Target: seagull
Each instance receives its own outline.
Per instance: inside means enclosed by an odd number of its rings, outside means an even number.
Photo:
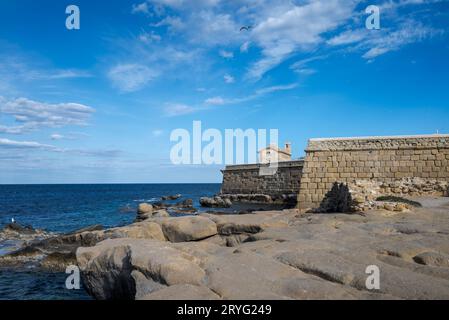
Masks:
[[[13,218],[11,218],[11,222],[14,223],[15,223],[15,219]]]
[[[244,30],[248,31],[253,27],[251,26],[242,26],[240,29],[240,31]]]

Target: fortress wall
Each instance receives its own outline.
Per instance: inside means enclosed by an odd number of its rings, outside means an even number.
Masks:
[[[422,136],[369,137],[357,138],[311,139],[308,144],[300,185],[298,204],[300,208],[318,207],[326,194],[332,187],[335,182],[349,183],[355,180],[368,180],[389,183],[415,177],[431,180],[449,181],[449,135],[428,135]]]
[[[292,161],[279,162],[277,172],[273,175],[260,175],[259,169],[268,166],[265,164],[234,165],[228,166],[222,171],[223,175],[223,181],[221,191],[222,194],[262,194],[269,195],[273,197],[277,197],[282,195],[293,194],[297,195],[299,191],[303,165],[303,160],[296,160]]]

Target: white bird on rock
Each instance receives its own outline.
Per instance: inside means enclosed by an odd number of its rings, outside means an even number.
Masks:
[[[15,219],[13,218],[11,218],[11,222],[14,223],[15,223]]]

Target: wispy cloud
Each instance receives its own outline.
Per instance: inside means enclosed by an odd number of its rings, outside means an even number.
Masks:
[[[220,50],[219,53],[220,56],[227,59],[230,59],[234,57],[234,53],[230,51],[222,50]]]
[[[205,104],[210,105],[223,105],[229,103],[229,100],[226,100],[219,96],[214,97],[208,98],[205,100]]]
[[[155,137],[160,137],[164,132],[164,131],[160,129],[156,129],[152,131],[152,135]]]
[[[224,98],[220,96],[217,96],[209,98],[204,101],[204,104],[209,105],[224,105],[242,103],[257,99],[264,96],[275,92],[282,91],[292,90],[298,86],[295,82],[291,84],[273,86],[261,88],[257,90],[252,94],[244,97],[236,98]]]
[[[65,138],[63,135],[59,134],[53,134],[50,136],[52,140],[60,140]]]
[[[89,136],[88,134],[79,132],[69,132],[66,134],[54,133],[50,135],[50,138],[53,140],[74,140],[87,137]]]
[[[142,88],[147,85],[150,81],[154,80],[158,75],[156,71],[144,65],[136,64],[120,64],[113,67],[108,73],[108,78],[112,81],[113,85],[123,92],[133,92],[138,90]]]
[[[230,84],[234,83],[235,82],[235,78],[232,76],[228,74],[226,74],[225,73],[224,78],[225,83]]]
[[[116,157],[123,153],[119,150],[97,150],[81,149],[77,149],[61,148],[53,145],[45,144],[40,143],[35,141],[20,141],[3,138],[0,138],[0,149],[5,149],[28,150],[38,150],[51,152],[62,153],[67,153],[79,155],[83,156],[106,157]]]
[[[314,56],[296,61],[296,62],[290,65],[290,69],[297,73],[301,75],[305,75],[305,76],[314,74],[318,71],[317,70],[309,67],[309,63],[310,64],[316,61],[322,60],[327,58],[327,55],[317,55],[319,56]]]
[[[161,41],[162,37],[153,31],[150,32],[144,32],[139,35],[139,40],[143,42],[144,43],[148,44],[153,42],[157,42]]]
[[[149,4],[146,2],[145,2],[138,4],[134,4],[132,7],[132,13],[140,13],[149,14],[150,12]]]
[[[261,78],[265,73],[281,63],[295,52],[308,52],[316,48],[319,44],[323,42],[323,34],[335,29],[350,18],[355,6],[355,1],[329,0],[324,1],[319,0],[300,5],[292,5],[282,8],[276,16],[269,16],[262,20],[253,30],[253,36],[258,45],[262,50],[263,56],[260,60],[253,64],[248,73],[248,77],[257,80]]]
[[[177,116],[189,114],[197,111],[197,109],[189,105],[180,103],[167,103],[164,107],[164,111],[166,116],[172,117],[173,116]]]
[[[372,59],[388,52],[399,50],[402,47],[409,44],[419,42],[423,40],[435,36],[443,31],[438,30],[431,27],[427,27],[414,21],[407,21],[401,25],[399,29],[380,36],[369,39],[364,43],[361,44],[361,47],[369,47],[369,50],[363,54],[363,58],[368,59]]]
[[[45,65],[39,65],[31,59],[15,51],[11,51],[11,52],[0,54],[0,76],[12,80],[28,81],[41,80],[59,80],[64,79],[87,78],[93,77],[93,75],[90,71],[75,69],[58,69]]]
[[[91,107],[77,103],[57,103],[55,104],[35,101],[25,98],[21,98],[10,100],[0,96],[0,114],[11,116],[20,125],[14,126],[10,126],[0,125],[0,132],[14,134],[18,134],[46,127],[60,127],[72,125],[77,126],[86,126],[89,119],[95,110]]]
[[[251,42],[249,41],[245,41],[240,47],[240,52],[245,53],[246,51],[247,53],[251,44]]]
[[[391,0],[379,1],[383,16],[390,28],[382,28],[377,34],[365,29],[363,18],[365,14],[366,1],[360,0],[277,1],[273,0],[227,2],[216,0],[187,1],[183,0],[155,0],[142,2],[139,8],[145,12],[149,11],[153,18],[151,24],[154,28],[166,28],[170,35],[176,35],[180,41],[178,47],[190,48],[194,47],[198,50],[210,50],[218,53],[220,57],[235,60],[239,58],[234,52],[246,53],[251,45],[256,55],[250,58],[245,79],[256,81],[262,78],[268,72],[277,67],[290,58],[302,55],[333,53],[359,52],[362,58],[371,59],[385,53],[400,49],[407,44],[413,43],[431,37],[431,27],[423,24],[417,25],[413,32],[403,23],[408,19],[407,13],[396,15],[390,13],[412,6],[426,6],[446,0]],[[303,67],[290,69],[303,76],[315,73],[318,69]],[[241,24],[254,26],[249,31],[240,32]],[[200,61],[205,61],[207,56],[203,55]],[[380,43],[387,41],[386,46]]]
[[[2,138],[0,138],[0,147],[4,148],[23,149],[36,149],[45,150],[49,151],[62,152],[62,149],[60,149],[52,145],[44,144],[39,143],[34,141],[19,141]]]

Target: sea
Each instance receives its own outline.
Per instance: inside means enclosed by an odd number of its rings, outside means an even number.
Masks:
[[[126,225],[134,221],[138,204],[144,202],[153,203],[159,201],[162,196],[178,194],[183,195],[178,201],[190,198],[199,210],[204,210],[199,207],[199,198],[203,196],[211,196],[219,192],[220,184],[78,184],[74,185],[0,185],[0,228],[2,228],[14,218],[20,224],[56,233],[65,233],[93,225],[100,224],[106,228]],[[47,273],[34,270],[0,270],[0,300],[78,300],[91,299],[84,288],[69,290],[65,288],[65,282],[68,275],[64,273]],[[8,242],[0,242],[0,255],[7,253]]]

